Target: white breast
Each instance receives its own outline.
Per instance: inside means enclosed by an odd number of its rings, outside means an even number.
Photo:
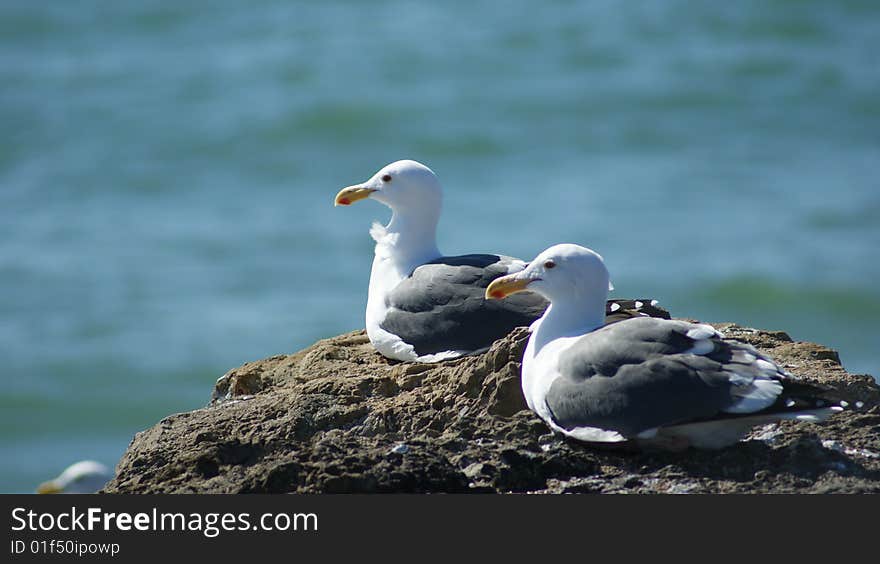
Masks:
[[[563,337],[552,340],[535,353],[535,333],[540,330],[540,320],[531,327],[533,333],[529,340],[523,359],[522,374],[522,389],[529,408],[536,412],[545,421],[552,422],[552,417],[549,409],[546,405],[545,398],[554,381],[561,376],[558,370],[559,356],[580,337]]]
[[[403,361],[416,361],[417,356],[413,347],[405,343],[397,336],[382,329],[380,325],[384,320],[388,312],[387,297],[390,291],[405,278],[399,271],[392,259],[386,254],[378,252],[380,246],[377,245],[377,252],[373,262],[370,280],[365,320],[367,333],[371,342],[378,352],[384,356]]]

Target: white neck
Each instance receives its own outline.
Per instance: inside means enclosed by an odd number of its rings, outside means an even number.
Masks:
[[[417,212],[393,210],[391,221],[384,227],[376,225],[371,230],[371,234],[377,243],[375,251],[377,260],[381,257],[390,261],[395,269],[402,278],[408,276],[413,269],[421,264],[437,258],[441,255],[436,243],[436,231],[439,218],[439,209],[435,210],[421,210]]]
[[[540,353],[544,346],[558,338],[578,336],[592,331],[604,325],[605,315],[605,301],[604,296],[602,300],[590,299],[575,299],[563,301],[557,300],[552,302],[540,320],[535,323],[529,345],[533,345],[532,351],[535,356]]]

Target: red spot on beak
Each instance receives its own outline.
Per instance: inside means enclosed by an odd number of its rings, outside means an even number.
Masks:
[[[491,293],[491,296],[496,299],[501,299],[504,297],[504,293],[500,291],[496,291]]]
[[[337,203],[341,205],[350,205],[350,200],[343,198],[344,199],[339,199]]]

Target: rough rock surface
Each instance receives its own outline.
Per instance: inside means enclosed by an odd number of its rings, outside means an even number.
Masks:
[[[325,340],[295,354],[275,356],[236,368],[219,379],[209,407],[168,417],[135,437],[117,467],[117,476],[103,491],[142,493],[348,492],[531,492],[687,493],[720,492],[880,492],[880,389],[871,377],[846,374],[835,351],[819,345],[793,341],[784,333],[717,324],[723,332],[759,347],[800,377],[832,387],[851,408],[822,424],[786,423],[758,428],[750,439],[720,451],[689,451],[682,453],[650,453],[592,448],[550,433],[546,425],[526,408],[519,386],[520,361],[528,333],[519,329],[481,355],[431,365],[392,362],[375,353],[362,330]]]

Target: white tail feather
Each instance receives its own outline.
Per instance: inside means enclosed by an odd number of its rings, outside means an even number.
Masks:
[[[704,324],[695,324],[687,331],[686,336],[695,340],[699,340],[708,339],[719,335],[717,331],[712,326]]]
[[[697,448],[712,449],[719,449],[738,442],[757,426],[782,420],[798,420],[808,422],[819,422],[834,414],[843,410],[839,406],[787,413],[778,413],[686,424],[659,429],[658,437],[666,436],[686,439],[690,445]]]
[[[756,379],[751,382],[751,385],[743,389],[734,387],[731,391],[732,394],[741,397],[736,402],[724,410],[726,413],[749,413],[761,410],[772,405],[783,390],[783,384],[777,380],[761,379]]]

